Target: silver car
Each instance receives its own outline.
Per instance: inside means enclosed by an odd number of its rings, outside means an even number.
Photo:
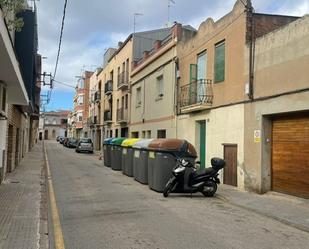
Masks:
[[[91,139],[89,138],[84,138],[80,139],[77,143],[77,145],[75,151],[78,153],[82,152],[86,152],[93,153],[93,143]]]

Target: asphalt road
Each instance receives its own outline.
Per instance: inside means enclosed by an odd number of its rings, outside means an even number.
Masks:
[[[233,206],[217,198],[206,198],[201,195],[187,196],[172,195],[168,198],[163,198],[161,194],[155,192],[119,172],[113,171],[109,168],[103,167],[102,161],[98,160],[97,156],[89,154],[77,154],[74,150],[65,148],[55,142],[46,142],[47,151],[64,240],[66,249],[94,249],[98,248],[127,249],[145,249],[149,248],[154,249],[193,249],[197,248],[218,249],[248,248],[253,249],[270,248],[290,249],[308,248],[309,242],[309,234],[250,211]],[[53,224],[49,224],[50,230]]]

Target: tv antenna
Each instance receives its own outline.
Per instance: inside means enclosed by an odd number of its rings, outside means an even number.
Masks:
[[[168,5],[167,3],[168,10],[167,13],[168,17],[167,15],[168,19],[167,17],[167,22],[166,26],[169,27],[170,25],[170,13],[171,3],[174,4],[176,4],[174,0],[167,0]]]

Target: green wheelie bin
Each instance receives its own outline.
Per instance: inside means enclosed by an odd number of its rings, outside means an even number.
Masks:
[[[126,138],[114,138],[111,142],[111,168],[114,170],[122,170],[122,149],[121,145],[122,143]]]

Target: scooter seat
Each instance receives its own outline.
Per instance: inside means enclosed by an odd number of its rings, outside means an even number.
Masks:
[[[201,170],[196,174],[200,175],[211,175],[217,173],[216,169],[215,171],[211,166],[210,168],[208,168]]]

